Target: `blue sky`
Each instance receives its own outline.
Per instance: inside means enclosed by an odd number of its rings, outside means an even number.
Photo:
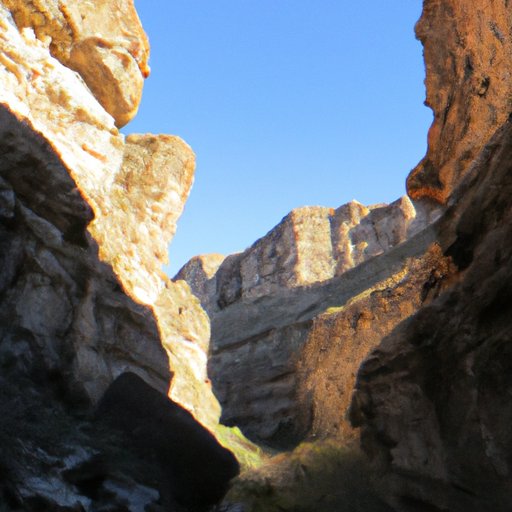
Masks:
[[[338,206],[354,198],[365,204],[393,201],[405,192],[405,177],[425,154],[427,131],[433,116],[424,105],[424,70],[421,45],[414,38],[413,26],[421,14],[421,0],[368,0],[364,2],[337,0],[136,0],[136,6],[150,40],[152,73],[146,84],[138,117],[122,130],[126,133],[168,133],[180,136],[194,148],[197,159],[195,184],[170,249],[169,275],[173,275],[192,255],[213,252],[227,254],[243,250],[277,224],[291,209],[306,205]]]

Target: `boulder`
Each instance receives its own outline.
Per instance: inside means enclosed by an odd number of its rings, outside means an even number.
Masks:
[[[92,2],[77,2],[70,0],[36,0],[29,2],[20,2],[16,0],[3,0],[3,4],[9,9],[19,29],[31,29],[39,41],[48,46],[51,54],[65,66],[79,73],[89,88],[102,106],[115,120],[118,128],[126,124],[136,115],[141,98],[144,78],[148,76],[149,43],[143,30],[132,0],[104,0]]]
[[[189,412],[147,384],[139,377],[132,373],[124,373],[113,382],[101,400],[96,415],[129,435],[144,458],[154,461],[159,466],[162,480],[160,485],[166,487],[173,499],[191,511],[205,511],[221,500],[228,489],[230,480],[238,474],[239,470],[238,462],[232,453],[221,446],[212,434],[193,418]]]

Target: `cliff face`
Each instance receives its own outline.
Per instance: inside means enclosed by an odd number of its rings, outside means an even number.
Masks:
[[[512,28],[512,15],[508,1],[480,0],[469,3],[462,0],[424,0],[423,14],[416,26],[416,33],[423,45],[426,70],[426,104],[433,109],[434,121],[428,136],[428,151],[425,157],[409,176],[407,182],[408,193],[413,200],[424,199],[445,203],[466,174],[472,162],[489,141],[493,134],[506,120],[511,110],[512,85],[510,79],[512,56],[512,42],[509,35]]]
[[[241,425],[250,436],[278,447],[292,446],[302,440],[334,436],[343,445],[358,440],[378,473],[377,491],[395,511],[510,510],[512,501],[511,472],[509,333],[510,215],[511,138],[510,111],[511,13],[508,1],[468,2],[426,0],[416,31],[425,48],[427,103],[435,111],[427,155],[408,178],[408,194],[422,215],[418,218],[403,216],[399,223],[387,208],[368,226],[366,209],[353,203],[335,211],[317,207],[292,213],[276,228],[243,253],[222,259],[195,258],[176,277],[187,279],[212,319],[212,354],[209,365],[214,386],[224,407],[222,420]],[[289,468],[301,454],[300,448],[254,476],[243,477],[239,487],[251,511],[264,501],[270,510],[295,510],[300,482],[317,472]],[[403,234],[373,253],[371,249],[390,232]],[[323,499],[307,495],[320,510]],[[263,485],[271,473],[277,481]],[[340,211],[350,212],[339,222]],[[385,222],[376,229],[378,217]]]
[[[238,425],[253,439],[279,448],[290,447],[311,436],[344,435],[354,437],[344,419],[355,374],[364,355],[380,341],[379,333],[386,333],[428,298],[421,290],[431,277],[431,259],[417,261],[432,241],[432,232],[422,230],[429,221],[424,214],[417,216],[412,203],[405,197],[389,205],[380,205],[368,208],[354,201],[337,209],[310,207],[294,210],[275,228],[243,253],[223,259],[216,255],[193,258],[176,276],[176,282],[186,279],[210,315],[212,327],[209,373],[215,392],[223,406],[222,421],[229,425]],[[382,301],[380,307],[389,312],[382,326],[369,336],[370,328],[355,341],[331,320],[346,318],[360,328],[364,323],[357,312],[384,318],[384,313],[368,311],[377,296],[389,297],[396,295],[404,300]],[[345,388],[343,398],[335,397],[325,382],[327,372],[309,364],[318,357],[332,358],[341,351],[349,355],[342,362],[343,375],[339,374],[332,383],[334,389]],[[353,342],[358,348],[352,353]],[[323,388],[321,393],[310,391]]]
[[[170,395],[200,415],[205,423],[214,423],[219,410],[206,383],[206,354],[209,332],[208,320],[186,287],[170,283],[160,271],[159,266],[166,261],[167,246],[193,181],[194,156],[189,147],[175,136],[129,136],[125,142],[108,115],[77,75],[52,57],[45,41],[38,40],[31,28],[17,28],[6,7],[2,6],[0,43],[5,66],[1,75],[2,131],[5,157],[2,162],[5,193],[10,197],[10,219],[26,226],[36,245],[34,257],[44,250],[55,263],[32,264],[13,270],[8,282],[15,278],[24,291],[19,273],[36,273],[31,279],[46,281],[37,272],[49,273],[48,295],[45,299],[36,292],[29,292],[48,310],[43,318],[19,319],[21,327],[36,327],[41,334],[52,339],[57,329],[61,336],[71,332],[78,340],[71,356],[71,371],[91,399],[97,400],[108,384],[131,360],[136,367],[139,359],[128,344],[131,339],[142,361],[150,359],[143,367],[165,386],[169,383],[169,361],[160,355],[164,345],[171,361],[170,371],[175,374]],[[125,329],[125,323],[116,321],[119,300],[139,311],[141,332],[116,333],[116,329]],[[10,289],[10,300],[14,309],[24,308],[30,318],[44,313],[32,306],[22,290],[18,295]],[[62,293],[55,293],[54,280],[62,282]],[[18,254],[14,259],[17,267],[25,260]],[[174,311],[174,315],[158,315],[162,309]],[[10,309],[5,305],[3,309],[10,318]],[[111,320],[100,320],[105,313]],[[212,402],[203,408],[203,400]],[[119,299],[108,298],[113,293]]]
[[[195,164],[194,152],[178,137],[163,135],[121,135],[116,127],[135,113],[147,65],[148,44],[131,2],[9,2],[0,2],[0,251],[0,352],[1,384],[0,409],[7,418],[0,430],[0,468],[6,476],[0,488],[0,501],[25,510],[98,510],[105,502],[141,511],[146,504],[172,500],[161,495],[162,487],[123,469],[115,463],[98,462],[97,456],[115,460],[109,449],[106,434],[91,433],[89,412],[117,377],[130,371],[190,411],[203,425],[215,430],[221,410],[207,380],[206,367],[210,328],[208,318],[185,283],[172,283],[159,269],[167,258],[167,246],[192,184]],[[86,478],[91,470],[95,475],[95,491],[84,491],[75,478]],[[73,415],[76,408],[81,411],[78,419]]]
[[[456,194],[457,202],[438,226],[443,250],[452,257],[460,272],[456,283],[392,332],[368,358],[360,370],[351,414],[353,423],[362,427],[362,445],[373,460],[383,471],[389,501],[399,510],[414,511],[422,507],[426,510],[509,510],[512,497],[510,482],[512,448],[509,424],[511,413],[510,396],[510,286],[511,260],[510,231],[511,143],[512,128],[509,120],[491,140],[469,171],[467,186]]]
[[[240,466],[204,426],[233,442],[233,435],[217,424],[221,411],[209,380],[223,406],[222,421],[239,426],[254,439],[278,449],[294,447],[304,440],[315,442],[271,461],[261,472],[246,473],[240,492],[250,510],[296,510],[305,504],[313,510],[338,510],[357,498],[360,510],[507,511],[512,503],[510,418],[509,303],[512,273],[511,220],[510,23],[508,1],[472,2],[427,0],[416,32],[425,46],[427,99],[435,114],[426,157],[408,177],[408,196],[388,205],[364,206],[354,201],[339,208],[308,207],[294,210],[275,228],[240,255],[194,257],[171,282],[159,271],[194,178],[194,153],[180,138],[166,135],[121,135],[117,130],[135,114],[147,69],[148,45],[131,0],[94,2],[0,0],[0,415],[0,501],[7,510],[134,510],[206,510],[221,497]],[[345,447],[360,443],[381,479],[374,487],[359,456],[347,459]]]

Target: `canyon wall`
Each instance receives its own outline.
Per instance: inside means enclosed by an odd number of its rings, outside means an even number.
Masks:
[[[249,436],[277,447],[292,447],[302,440],[316,441],[334,437],[340,444],[360,443],[378,475],[377,491],[393,510],[408,512],[451,510],[505,511],[511,508],[509,410],[508,314],[510,259],[510,119],[511,13],[508,1],[473,2],[426,0],[416,31],[425,48],[427,103],[435,113],[426,156],[407,178],[408,193],[422,220],[390,245],[359,260],[360,247],[371,247],[376,236],[364,229],[360,238],[347,235],[365,220],[361,217],[336,240],[336,213],[319,207],[292,213],[275,229],[243,253],[222,258],[201,257],[190,262],[176,277],[187,279],[212,319],[212,354],[209,365],[214,386],[224,407],[222,421],[240,424]],[[271,503],[268,510],[295,510],[279,498],[301,480],[285,470],[298,455],[291,455],[277,461],[264,475],[274,474],[277,484],[254,490],[260,484],[246,476],[247,488],[242,493],[251,510],[258,510],[258,503]],[[353,203],[347,207],[356,217],[361,209]],[[393,216],[386,213],[386,224],[393,225]]]
[[[4,420],[0,429],[0,502],[13,510],[98,510],[107,505],[137,511],[150,504],[174,511],[174,499],[204,499],[204,478],[185,496],[176,490],[169,494],[167,462],[150,463],[153,449],[179,457],[164,438],[158,447],[142,444],[140,449],[106,426],[97,426],[91,412],[115,379],[129,371],[188,411],[169,414],[165,422],[176,430],[173,414],[189,416],[184,425],[204,447],[217,441],[203,429],[217,430],[220,408],[209,383],[206,366],[210,332],[209,319],[185,283],[172,283],[160,269],[167,260],[167,250],[194,179],[195,157],[190,147],[177,136],[148,134],[124,136],[117,130],[137,112],[150,49],[131,0],[92,2],[51,1],[20,2],[0,1],[0,299],[0,408]],[[217,489],[221,491],[239,466],[217,448],[212,453],[222,454],[215,463],[232,465]],[[161,414],[151,409],[151,401],[142,417]],[[132,398],[127,388],[124,405],[129,410]],[[132,388],[150,396],[141,383]],[[183,441],[181,449],[193,449]],[[204,426],[191,427],[196,420]]]
[[[406,196],[391,204],[366,207],[355,201],[337,208],[307,207],[294,210],[275,228],[242,253],[222,258],[217,255],[196,257],[182,268],[174,280],[179,283],[185,278],[210,316],[212,328],[209,374],[216,394],[222,405],[222,421],[229,425],[237,425],[252,439],[277,448],[290,448],[306,438],[333,435],[355,437],[345,417],[356,372],[362,359],[393,326],[413,312],[432,295],[424,287],[436,288],[447,272],[432,275],[432,257],[421,259],[433,240],[433,231],[425,230],[431,221],[424,213],[417,215],[414,207]],[[330,379],[317,359],[325,356],[333,365],[332,390],[326,381]],[[358,326],[359,338],[355,338],[340,325],[347,323]],[[379,328],[371,328],[373,315],[383,321]],[[343,389],[343,397],[333,396],[333,390]],[[363,335],[363,324],[369,326]]]
[[[509,1],[483,0],[469,3],[462,0],[424,0],[422,15],[416,26],[416,35],[423,45],[426,71],[426,105],[433,109],[434,121],[428,135],[428,154],[409,175],[407,181],[407,190],[412,199],[445,203],[464,177],[474,160],[490,140],[496,129],[505,122],[511,110],[512,88],[510,77],[510,62],[512,58],[512,42],[510,36],[512,17]]]
[[[117,130],[135,115],[148,69],[149,46],[131,0],[91,2],[0,0],[0,413],[0,500],[8,510],[146,510],[206,510],[222,496],[239,465],[210,432],[233,446],[235,434],[218,425],[219,417],[228,425],[238,426],[254,440],[278,450],[293,448],[305,440],[342,459],[345,447],[360,444],[378,475],[375,500],[381,510],[508,511],[512,502],[511,471],[509,330],[511,181],[510,7],[508,1],[426,0],[416,31],[425,48],[427,103],[435,111],[427,155],[408,178],[408,195],[389,205],[364,206],[354,201],[338,208],[304,207],[293,211],[276,227],[241,254],[200,256],[191,260],[171,282],[160,270],[193,181],[195,162],[193,151],[177,136],[148,134],[124,136]],[[305,474],[299,449],[273,463],[272,478],[291,489],[279,463],[284,460],[296,474]],[[324,467],[304,465],[312,482]],[[242,450],[258,452],[241,438]],[[264,494],[271,486],[264,472]],[[204,452],[215,462],[201,463]],[[275,510],[297,510],[293,504]]]

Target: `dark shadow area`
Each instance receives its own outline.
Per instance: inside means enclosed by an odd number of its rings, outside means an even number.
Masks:
[[[166,397],[172,376],[153,310],[130,299],[110,266],[99,259],[97,244],[86,230],[94,213],[54,149],[26,122],[19,119],[5,107],[0,107],[0,334],[0,509],[7,511],[43,511],[74,512],[92,507],[99,511],[146,510],[150,512],[199,511],[223,497],[228,481],[238,473],[238,464],[232,454],[220,446],[212,435],[195,421],[190,414]],[[110,421],[93,421],[93,406],[108,389],[98,413]],[[112,387],[108,386],[122,374]]]

